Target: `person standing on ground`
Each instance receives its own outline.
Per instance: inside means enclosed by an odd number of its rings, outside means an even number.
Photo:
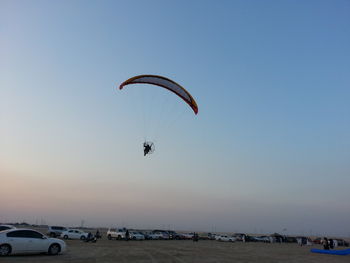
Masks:
[[[193,242],[198,242],[199,238],[198,234],[196,233],[194,233],[192,239],[193,237]]]
[[[325,236],[323,240],[323,245],[325,250],[329,250],[329,243],[327,238]]]
[[[101,235],[98,229],[97,228],[95,236],[97,239],[101,238]]]
[[[130,237],[130,234],[128,229],[127,228],[125,235],[126,241],[128,241]]]

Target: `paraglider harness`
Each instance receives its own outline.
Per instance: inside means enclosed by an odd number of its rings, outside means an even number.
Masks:
[[[154,144],[153,142],[149,142],[145,141],[143,144],[144,152],[144,156],[147,156],[145,155],[153,153],[155,149]]]

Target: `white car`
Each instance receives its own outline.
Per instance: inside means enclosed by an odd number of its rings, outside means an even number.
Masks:
[[[135,231],[131,231],[129,232],[130,238],[130,239],[135,240],[145,240],[145,236],[139,232]]]
[[[156,240],[163,239],[163,234],[159,232],[152,232],[147,234],[148,238],[152,240]]]
[[[107,238],[110,240],[114,238],[118,240],[125,239],[126,235],[126,229],[122,228],[124,229],[109,228],[111,229],[108,229],[107,234]]]
[[[0,225],[0,231],[2,231],[10,229],[15,229],[17,228],[11,225]]]
[[[77,229],[70,229],[61,233],[61,238],[68,239],[78,239],[85,240],[87,238],[88,234],[88,233],[82,231]]]
[[[269,237],[265,236],[262,236],[258,237],[253,237],[253,241],[254,240],[258,242],[260,242],[269,243],[270,241]]]
[[[66,246],[65,242],[59,239],[54,238],[50,238],[37,231],[29,229],[8,229],[0,232],[0,256],[4,256],[16,254],[35,253],[47,253],[51,255],[56,255],[65,251],[66,250]]]
[[[235,242],[236,240],[236,238],[231,236],[232,237],[225,235],[217,235],[216,237],[215,235],[215,239],[218,241],[227,242]]]
[[[68,228],[60,226],[49,226],[48,228],[47,235],[51,237],[59,237],[63,232],[68,230]]]

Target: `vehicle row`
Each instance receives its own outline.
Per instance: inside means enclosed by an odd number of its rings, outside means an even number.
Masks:
[[[110,228],[107,232],[107,238],[110,240],[114,239],[119,240],[127,239],[136,240],[181,240],[192,239],[194,235],[194,233],[176,233],[175,231],[159,230],[148,231],[136,230],[129,230],[125,228],[117,229],[119,228]]]

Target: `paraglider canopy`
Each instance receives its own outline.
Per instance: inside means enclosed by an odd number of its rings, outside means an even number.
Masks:
[[[198,112],[198,107],[196,102],[189,92],[180,85],[177,83],[165,77],[154,75],[140,75],[131,78],[123,82],[119,87],[120,90],[124,88],[124,86],[131,84],[150,84],[162,87],[174,93],[181,98],[191,107],[195,114],[199,113]]]
[[[149,84],[163,88],[168,90],[175,94],[187,103],[191,107],[195,114],[199,113],[198,112],[198,107],[196,102],[189,92],[180,85],[172,80],[162,76],[152,75],[140,75],[131,78],[123,82],[119,87],[120,91],[125,86],[132,84]],[[153,153],[155,149],[153,142],[146,141],[146,135],[145,137],[145,141],[143,144],[143,150],[144,156]],[[148,103],[151,105],[153,103]],[[149,122],[145,122],[145,124],[147,123]]]

